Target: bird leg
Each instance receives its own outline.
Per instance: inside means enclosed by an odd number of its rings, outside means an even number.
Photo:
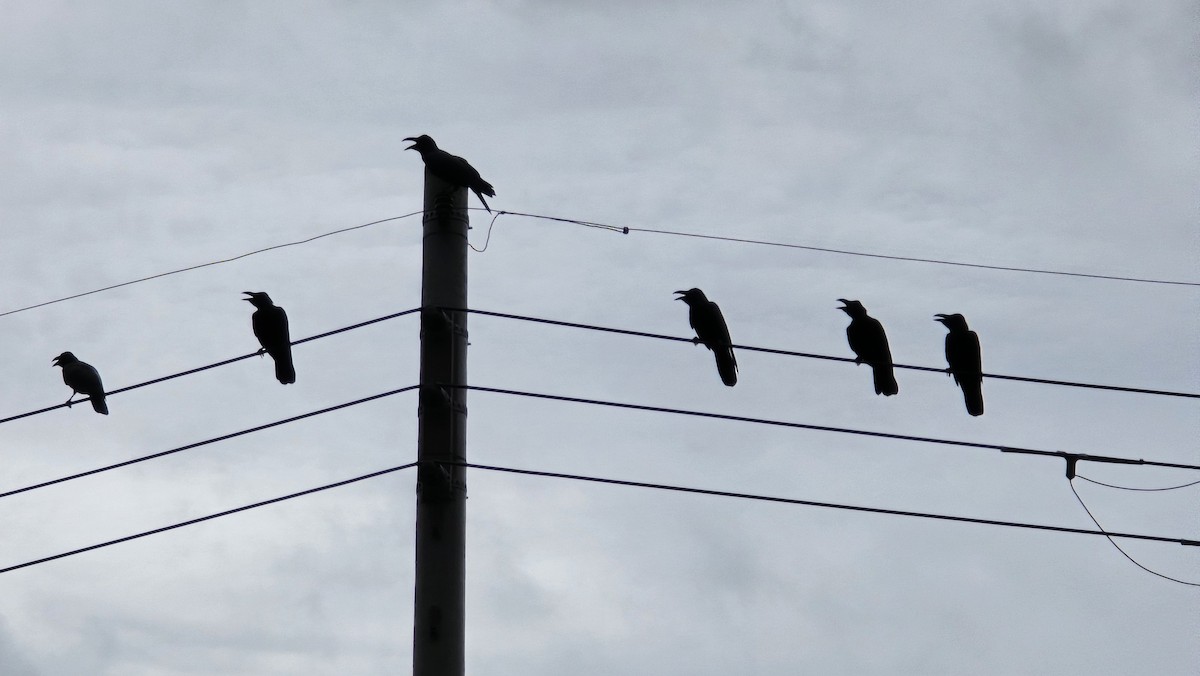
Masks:
[[[69,408],[72,406],[73,402],[74,395],[74,391],[71,396],[69,398],[65,403],[65,405]]]
[[[694,345],[700,345],[702,341],[700,337],[696,336],[691,339],[691,343]]]
[[[266,352],[266,348],[260,348],[257,352],[253,353],[256,355],[261,357],[260,358],[264,356]]]

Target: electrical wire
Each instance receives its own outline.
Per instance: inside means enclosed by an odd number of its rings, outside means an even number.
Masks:
[[[489,393],[617,408],[688,416],[789,428],[840,433],[899,440],[1000,451],[1006,453],[1058,457],[1068,461],[1079,460],[1103,463],[1153,466],[1192,470],[1200,470],[1200,465],[1193,465],[1149,460],[1014,447],[1005,445],[926,437],[776,420],[681,409],[582,398],[480,386],[444,384],[441,387],[458,388]]]
[[[106,397],[181,377],[190,375],[258,356],[260,352],[256,352],[220,361],[128,386],[112,390],[105,393]],[[295,346],[403,316],[418,312],[420,308],[416,308],[372,319],[293,341],[291,345]],[[6,417],[0,419],[1,424],[63,408],[69,408],[68,403],[64,403]],[[71,405],[87,402],[90,398],[72,400]]]
[[[1197,485],[1200,484],[1200,480],[1174,486],[1151,488],[1146,488],[1122,486],[1106,483],[1091,479],[1082,475],[1076,474],[1076,478],[1081,479],[1090,483],[1114,489],[1142,492],[1155,492],[1175,490]]]
[[[7,567],[0,569],[1,574],[102,548],[206,521],[311,494],[417,466],[414,462],[314,488],[220,512],[120,538]]]
[[[164,451],[46,481],[11,490],[0,492],[0,498],[35,490],[158,458],[287,424],[413,390],[420,386],[414,385],[385,392],[283,419],[196,442]]]
[[[83,292],[2,312],[0,312],[0,317],[14,314],[131,285],[203,268],[233,262],[247,257],[274,250],[303,244],[327,237],[392,221],[399,220],[422,214],[424,211],[416,211],[399,216],[391,217],[327,232],[300,240],[273,245],[234,256],[198,264]]]
[[[935,259],[882,254],[773,241],[705,234],[692,232],[620,226],[574,219],[511,211],[496,211],[496,215],[511,215],[604,229],[627,235],[636,232],[736,243],[751,244],[870,258],[1002,271],[1030,273],[1116,281],[1165,285],[1200,286],[1200,282],[1141,278],[1123,276],[995,265]]]
[[[1095,525],[1106,537],[1111,544],[1127,559],[1136,566],[1146,572],[1161,578],[1184,585],[1191,586],[1200,587],[1200,583],[1185,581],[1152,570],[1137,561],[1124,550],[1113,538],[1119,536],[1114,533],[1106,532],[1079,495],[1074,485],[1073,481],[1068,481],[1072,492],[1081,506]],[[1184,542],[1180,544],[1187,544],[1200,545],[1200,542]]]
[[[1124,538],[1178,544],[1188,546],[1200,546],[1200,541],[1179,538],[1128,533],[1109,532],[1068,527],[986,519],[823,502],[744,493],[589,476],[469,463],[442,463],[489,471],[642,488],[797,505],[949,521],[1077,534]]]
[[[443,307],[439,309],[549,325],[686,343],[693,343],[692,339],[674,336],[543,318],[475,309]],[[1186,392],[1097,384],[1019,376],[984,373],[985,378],[1061,386],[1183,398],[1200,398],[1200,393]],[[854,358],[793,351],[780,349],[734,344],[733,349],[785,356],[851,363],[856,363]],[[945,374],[947,369],[894,363],[895,368]]]

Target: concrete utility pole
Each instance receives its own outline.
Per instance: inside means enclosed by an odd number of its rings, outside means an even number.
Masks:
[[[465,468],[447,463],[466,463],[466,389],[446,385],[466,386],[467,322],[466,312],[446,312],[436,307],[467,308],[467,190],[443,181],[425,170],[419,411],[417,458],[418,462],[413,666],[413,676],[460,676],[464,675],[465,627]]]

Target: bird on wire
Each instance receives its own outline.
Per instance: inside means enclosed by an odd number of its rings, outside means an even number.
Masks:
[[[734,386],[737,381],[737,365],[728,328],[719,307],[715,302],[709,301],[703,292],[696,287],[685,291],[674,291],[681,296],[675,300],[683,300],[689,307],[689,323],[697,334],[692,340],[693,344],[703,344],[713,352],[720,377],[726,386]]]
[[[969,329],[966,319],[960,314],[936,314],[934,320],[943,324],[949,330],[945,342],[945,352],[948,365],[947,373],[953,377],[956,383],[962,389],[966,410],[973,416],[980,416],[985,412],[982,391],[982,375],[980,342],[977,333]]]
[[[429,171],[441,179],[455,186],[468,188],[474,192],[487,211],[492,213],[483,195],[495,197],[495,191],[492,185],[483,179],[478,171],[464,159],[440,149],[432,138],[427,135],[403,139],[414,143],[404,150],[417,150]]]
[[[99,373],[93,366],[81,361],[67,350],[52,360],[52,364],[62,368],[62,374],[64,383],[72,388],[72,394],[65,404],[69,407],[72,405],[75,394],[83,394],[90,398],[94,410],[98,413],[105,415],[109,414],[102,382]]]
[[[890,396],[898,393],[898,384],[895,378],[892,357],[884,328],[878,320],[869,316],[866,309],[859,300],[837,299],[845,306],[838,308],[850,316],[851,321],[846,330],[849,345],[856,355],[855,364],[865,363],[872,367],[875,393]]]
[[[251,303],[256,309],[252,316],[252,329],[262,348],[256,353],[260,356],[265,353],[270,355],[275,363],[276,377],[281,384],[293,384],[296,378],[293,364],[287,315],[283,308],[276,306],[266,292],[247,292],[248,298],[242,299]]]

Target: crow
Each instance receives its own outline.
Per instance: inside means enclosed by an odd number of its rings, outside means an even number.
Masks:
[[[88,396],[95,411],[105,415],[109,414],[106,402],[105,393],[99,373],[94,367],[77,359],[70,351],[61,354],[52,360],[52,364],[61,367],[64,383],[73,389],[72,396],[65,402],[68,407],[72,405],[75,394],[82,394]]]
[[[287,315],[281,307],[275,306],[268,294],[264,292],[247,292],[244,300],[251,303],[256,309],[252,316],[252,329],[262,348],[257,352],[260,356],[264,353],[270,354],[275,362],[277,379],[283,384],[293,384],[296,379],[292,358]]]
[[[440,149],[432,138],[427,135],[403,139],[414,143],[404,150],[414,149],[418,151],[427,167],[434,175],[455,186],[468,188],[475,193],[487,211],[492,213],[483,195],[495,197],[494,187],[482,178],[479,172],[464,159]]]
[[[945,342],[945,352],[948,365],[947,373],[953,376],[956,383],[962,390],[967,411],[973,416],[981,416],[984,412],[982,385],[981,350],[978,335],[968,328],[967,320],[960,314],[936,314],[935,320],[945,325],[948,331]]]
[[[693,344],[703,344],[714,353],[718,371],[725,386],[734,386],[737,381],[737,365],[728,328],[721,312],[717,304],[709,300],[699,288],[693,288],[686,291],[675,291],[681,296],[675,300],[683,300],[689,307],[689,322],[697,335],[692,340]]]
[[[846,330],[849,345],[856,355],[855,364],[865,363],[872,367],[876,394],[890,396],[898,393],[898,384],[894,375],[893,362],[886,335],[881,323],[868,315],[867,311],[860,301],[855,300],[837,299],[845,306],[838,308],[850,315],[851,321]]]

